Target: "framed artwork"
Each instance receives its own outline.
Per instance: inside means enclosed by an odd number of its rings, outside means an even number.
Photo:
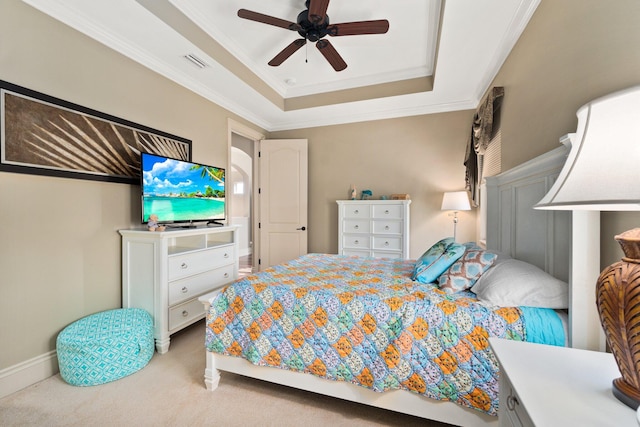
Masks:
[[[34,91],[0,80],[0,171],[45,175],[136,184],[140,183],[140,152],[146,152],[187,161],[191,161],[191,140],[179,137]]]

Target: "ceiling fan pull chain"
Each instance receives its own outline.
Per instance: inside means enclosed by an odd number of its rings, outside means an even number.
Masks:
[[[305,43],[305,63],[308,63],[308,43]]]

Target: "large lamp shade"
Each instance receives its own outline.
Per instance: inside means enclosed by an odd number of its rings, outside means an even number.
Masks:
[[[580,108],[577,113],[578,121],[576,134],[570,135],[572,145],[568,158],[558,178],[548,193],[535,207],[539,209],[570,210],[620,211],[640,210],[640,85],[632,88],[597,99]]]

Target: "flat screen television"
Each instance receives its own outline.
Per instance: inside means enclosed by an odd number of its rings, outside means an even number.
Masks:
[[[217,224],[226,218],[225,177],[225,169],[218,167],[185,161],[148,153],[141,153],[142,223],[148,223],[150,215],[155,214],[158,218],[158,223],[187,226],[193,223],[206,222],[210,224]]]

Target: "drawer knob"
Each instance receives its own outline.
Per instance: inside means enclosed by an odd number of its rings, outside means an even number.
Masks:
[[[383,213],[388,214],[390,213],[389,210],[384,210],[386,211]]]
[[[181,289],[182,293],[187,293],[188,291],[187,287],[186,286]]]
[[[510,411],[514,411],[516,406],[520,404],[519,403],[517,397],[513,395],[509,395],[506,401],[507,407]]]
[[[188,267],[187,263],[183,262],[180,267],[182,269],[187,269]]]
[[[384,246],[389,246],[389,242],[387,241],[385,241]]]
[[[225,253],[224,256],[224,258],[229,258],[229,254],[227,253]]]
[[[355,240],[354,243],[356,245],[360,244],[359,243],[359,240]]]
[[[355,225],[354,228],[356,230],[360,229],[359,228],[359,225]]]
[[[188,312],[187,310],[183,310],[182,312],[182,316],[185,317],[187,317],[189,313]]]
[[[391,228],[388,226],[389,225],[385,226],[385,230],[389,230]]]
[[[225,272],[224,275],[225,278],[228,278],[229,277],[229,273],[227,272]]]
[[[354,214],[359,214],[359,210],[356,209],[354,212]]]

